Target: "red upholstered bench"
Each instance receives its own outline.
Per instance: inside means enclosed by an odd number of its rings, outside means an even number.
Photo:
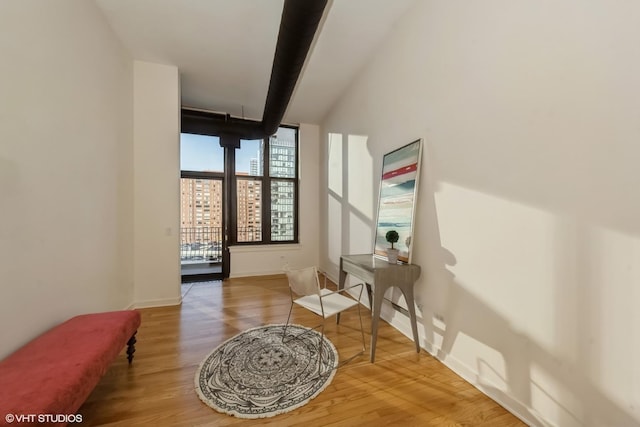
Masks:
[[[135,334],[141,322],[140,313],[134,310],[125,310],[76,316],[42,334],[0,362],[0,425],[44,425],[34,418],[32,423],[13,420],[6,415],[57,414],[69,415],[75,414],[120,352],[126,344],[129,363],[131,363],[135,349]],[[66,425],[62,423],[52,423],[48,425]]]

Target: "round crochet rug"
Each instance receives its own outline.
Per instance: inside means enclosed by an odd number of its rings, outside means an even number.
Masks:
[[[333,344],[325,336],[321,366],[319,362],[319,354],[321,334],[314,330],[298,325],[289,325],[283,341],[284,324],[262,326],[248,330],[226,341],[209,354],[196,371],[195,382],[197,394],[204,403],[218,411],[241,418],[265,418],[288,412],[304,405],[315,397],[331,383],[338,363],[338,354]]]

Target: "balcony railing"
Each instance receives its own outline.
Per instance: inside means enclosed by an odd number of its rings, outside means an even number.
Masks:
[[[181,229],[181,238],[180,255],[183,262],[222,262],[222,231],[221,227],[187,227]]]
[[[237,241],[245,243],[248,242],[258,242],[262,241],[262,231],[260,227],[238,227],[237,232]]]
[[[180,229],[180,255],[183,263],[212,262],[222,262],[222,227],[186,227]],[[237,241],[244,243],[262,241],[262,230],[258,227],[238,227]]]

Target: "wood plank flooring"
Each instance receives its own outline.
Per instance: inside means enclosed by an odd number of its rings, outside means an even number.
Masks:
[[[290,426],[525,426],[521,421],[458,376],[426,352],[416,353],[413,342],[385,322],[380,322],[375,365],[369,362],[370,315],[367,309],[362,310],[366,334],[367,354],[356,358],[338,370],[331,384],[307,405],[286,414],[259,420],[245,420],[218,413],[201,402],[194,391],[194,377],[197,366],[216,346],[244,330],[265,324],[285,322],[291,301],[285,276],[266,276],[186,285],[182,306],[142,309],[142,323],[137,336],[138,342],[133,364],[128,367],[125,353],[121,354],[79,411],[83,418],[82,426],[103,425],[142,426],[253,426],[257,425]],[[361,342],[356,309],[343,315],[340,324],[328,323],[327,334],[338,350],[342,360],[356,353]],[[310,326],[318,324],[317,318],[300,308],[294,308],[293,322]]]

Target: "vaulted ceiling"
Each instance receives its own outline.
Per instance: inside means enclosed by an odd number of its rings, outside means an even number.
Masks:
[[[95,0],[115,32],[135,59],[177,66],[180,72],[182,102],[183,106],[222,112],[239,117],[261,119],[267,93],[284,0]],[[327,112],[362,69],[375,50],[399,19],[416,0],[334,0],[329,2],[284,119],[288,123],[320,123]]]

